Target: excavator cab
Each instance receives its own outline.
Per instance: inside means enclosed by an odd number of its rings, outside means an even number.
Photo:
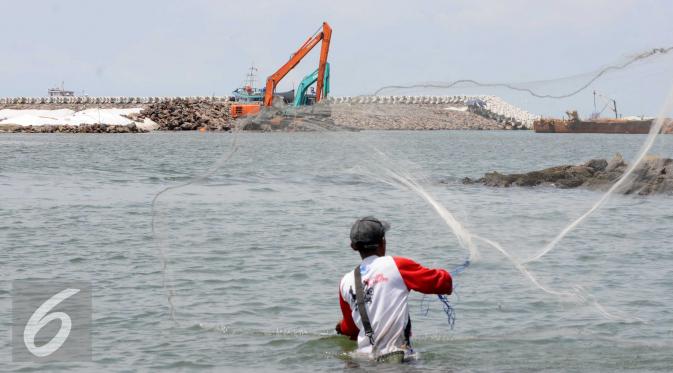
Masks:
[[[315,101],[316,96],[317,98],[317,93],[313,92],[310,95],[307,91],[317,80],[319,71],[317,68],[315,71],[303,78],[296,90],[294,98],[293,105],[295,107],[306,105],[312,105]],[[326,63],[322,97],[326,97],[329,93],[330,87],[329,80],[330,82],[330,64]]]

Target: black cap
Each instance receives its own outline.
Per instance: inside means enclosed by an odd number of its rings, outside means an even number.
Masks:
[[[376,248],[381,241],[385,237],[385,233],[390,229],[390,224],[384,221],[378,219],[372,216],[366,216],[355,221],[351,229],[350,235],[351,243],[354,244],[361,244],[363,249],[371,249]]]

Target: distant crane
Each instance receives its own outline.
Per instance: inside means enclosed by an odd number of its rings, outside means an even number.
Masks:
[[[595,119],[600,116],[609,105],[612,112],[613,110],[616,120],[619,116],[617,108],[616,100],[601,94],[595,90],[593,91],[594,101],[594,112],[591,117]],[[597,110],[597,99],[601,101],[604,105],[600,111]]]

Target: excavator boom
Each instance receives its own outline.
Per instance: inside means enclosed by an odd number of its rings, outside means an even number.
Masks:
[[[322,41],[320,57],[318,71],[316,95],[316,102],[320,101],[322,94],[325,75],[325,68],[327,61],[332,30],[327,22],[323,22],[322,30],[317,33],[302,44],[302,45],[292,56],[288,62],[287,62],[273,74],[267,78],[264,100],[264,106],[271,106],[276,86],[318,43]]]

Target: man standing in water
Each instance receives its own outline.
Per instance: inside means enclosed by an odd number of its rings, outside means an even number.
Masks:
[[[359,252],[362,262],[354,270],[345,274],[340,283],[339,303],[344,317],[337,325],[336,332],[358,341],[358,352],[366,354],[380,361],[403,361],[404,357],[413,353],[410,342],[411,332],[411,323],[408,307],[408,296],[411,289],[426,294],[450,294],[452,290],[452,279],[449,273],[442,269],[428,269],[408,258],[386,256],[386,246],[385,233],[391,227],[388,223],[369,216],[357,220],[352,226],[350,234],[352,249]]]

